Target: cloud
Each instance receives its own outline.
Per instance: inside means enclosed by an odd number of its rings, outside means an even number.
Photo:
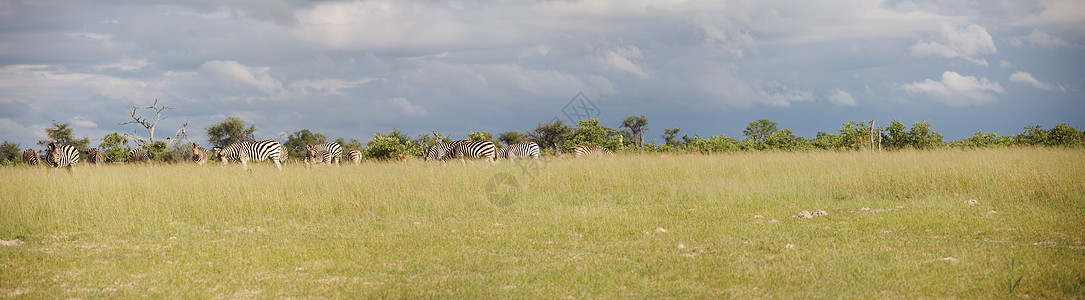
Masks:
[[[418,105],[412,104],[408,99],[401,97],[397,97],[388,100],[388,103],[399,109],[399,112],[405,115],[410,116],[428,116],[429,114],[425,109]]]
[[[146,59],[136,59],[124,58],[119,61],[111,63],[94,65],[94,68],[98,70],[103,70],[114,69],[124,71],[134,71],[139,70],[149,65],[149,61]]]
[[[367,83],[385,79],[379,78],[367,78],[359,80],[350,81],[339,79],[327,78],[321,79],[306,79],[290,82],[289,87],[300,95],[319,95],[323,96],[334,95],[343,95],[343,90],[357,87]]]
[[[827,97],[830,103],[840,106],[856,106],[856,101],[852,95],[846,91],[839,89],[834,89]]]
[[[266,94],[275,94],[283,91],[283,87],[280,81],[271,77],[267,72],[271,69],[268,67],[248,67],[236,61],[230,61],[212,60],[202,64],[199,70],[200,74],[214,77],[227,83],[232,83],[236,86],[246,86],[254,88],[259,91]]]
[[[1012,45],[1020,47],[1026,45],[1030,45],[1034,47],[1046,49],[1069,48],[1079,48],[1081,47],[1054,36],[1052,36],[1038,29],[1034,29],[1028,36],[1015,36],[1010,38],[1009,40]]]
[[[1011,82],[1025,83],[1031,85],[1036,88],[1049,91],[1060,90],[1065,91],[1065,88],[1051,84],[1041,82],[1031,75],[1030,73],[1022,71],[1018,71],[1013,74],[1009,78]]]
[[[909,49],[912,56],[921,57],[931,55],[947,58],[954,58],[959,57],[965,59],[978,65],[987,66],[987,60],[976,58],[977,55],[997,53],[997,49],[994,44],[993,39],[984,27],[976,25],[970,25],[964,28],[957,29],[948,24],[943,24],[940,33],[943,42],[921,42],[914,45]]]
[[[997,83],[992,83],[986,78],[978,78],[971,76],[963,76],[955,72],[949,71],[945,71],[942,75],[941,81],[936,81],[929,79],[922,81],[901,85],[901,88],[910,94],[929,94],[933,96],[938,100],[950,106],[959,107],[971,105],[978,105],[992,102],[996,100],[992,93],[1004,93],[1004,89]]]
[[[92,128],[97,128],[98,126],[96,123],[88,119],[87,117],[83,116],[75,116],[71,121],[72,124],[77,127]]]
[[[605,67],[611,69],[630,73],[635,75],[641,79],[647,79],[649,76],[641,67],[632,61],[634,59],[640,59],[644,57],[639,48],[634,45],[628,45],[624,47],[618,47],[614,50],[606,52],[601,58],[597,58],[596,62]]]

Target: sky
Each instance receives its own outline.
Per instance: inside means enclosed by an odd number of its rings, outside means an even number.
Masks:
[[[306,1],[284,0],[192,1],[0,1],[0,138],[33,149],[54,121],[71,124],[77,137],[90,137],[94,146],[110,131],[148,136],[144,128],[127,123],[130,106],[169,105],[156,130],[157,140],[171,135],[187,120],[188,140],[207,143],[205,128],[233,115],[257,126],[256,139],[278,139],[304,129],[338,138],[370,140],[374,133],[398,129],[414,135],[436,131],[464,139],[470,131],[525,131],[558,118],[571,122],[594,116],[604,125],[617,128],[625,117],[643,115],[649,119],[645,139],[660,141],[665,128],[681,128],[680,135],[741,137],[747,123],[767,118],[803,137],[815,137],[818,131],[833,132],[847,121],[874,120],[878,126],[896,119],[907,125],[926,120],[949,140],[964,139],[978,131],[1017,134],[1030,124],[1050,128],[1064,122],[1085,130],[1085,0],[997,1],[696,1],[589,0],[581,1]]]

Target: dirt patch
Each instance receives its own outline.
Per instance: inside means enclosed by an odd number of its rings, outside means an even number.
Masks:
[[[24,244],[24,242],[18,239],[10,240],[11,241],[7,240],[0,239],[0,246],[16,246]]]
[[[808,219],[820,216],[823,216],[828,215],[828,212],[821,210],[816,210],[812,212],[804,210],[795,215],[790,216],[793,218],[801,218]]]

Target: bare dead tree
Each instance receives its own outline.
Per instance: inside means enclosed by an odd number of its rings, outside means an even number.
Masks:
[[[145,139],[136,133],[136,129],[130,134],[126,133],[125,136],[135,141],[137,145],[141,146],[155,142],[155,129],[159,122],[167,118],[163,113],[166,110],[174,108],[163,105],[160,106],[156,98],[154,102],[151,106],[140,107],[134,106],[130,106],[129,116],[133,120],[127,122],[119,123],[119,125],[138,124],[144,127],[148,132],[148,138]],[[167,137],[167,148],[177,141],[187,138],[186,128],[188,124],[188,119],[184,122],[180,123],[180,127],[172,138]],[[139,110],[154,110],[154,120],[137,114]]]

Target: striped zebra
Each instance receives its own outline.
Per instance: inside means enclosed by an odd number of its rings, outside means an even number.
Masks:
[[[310,155],[314,155],[321,151],[326,151],[330,153],[332,157],[332,161],[324,161],[329,164],[333,163],[337,166],[339,165],[343,151],[341,146],[337,143],[332,143],[327,143],[316,145],[307,145],[306,148]]]
[[[226,165],[231,160],[240,161],[242,165],[243,169],[248,169],[247,164],[250,160],[256,162],[267,160],[272,160],[279,171],[282,171],[280,159],[283,146],[276,141],[272,140],[234,143],[224,148],[215,147],[213,156],[217,159],[221,161],[222,165]]]
[[[325,162],[329,163],[334,160],[333,156],[331,152],[325,151],[315,151],[308,154],[306,159],[307,165],[312,164],[319,164]]]
[[[453,148],[461,144],[471,142],[467,140],[458,140],[447,143],[439,142],[430,148],[427,153],[426,162],[437,161],[444,161],[453,158]]]
[[[34,166],[40,164],[40,160],[39,155],[36,150],[30,149],[26,149],[22,154],[22,158],[24,163],[29,166]]]
[[[79,150],[75,147],[70,145],[58,145],[54,142],[50,142],[47,146],[47,155],[52,163],[57,168],[66,168],[70,171],[73,169],[75,164],[79,162],[80,154]]]
[[[585,156],[608,156],[612,155],[612,152],[605,148],[601,146],[596,146],[578,145],[574,147],[575,158],[579,158]]]
[[[496,156],[496,160],[507,159],[514,161],[518,158],[526,158],[531,157],[535,159],[539,159],[539,146],[533,142],[527,142],[507,146],[497,151]]]
[[[461,160],[466,165],[465,158],[480,158],[492,163],[495,157],[495,146],[493,142],[489,141],[469,141],[462,143],[458,143],[452,146],[453,157]]]
[[[192,154],[192,160],[196,162],[199,165],[203,165],[207,163],[208,159],[208,154],[206,148],[200,147],[197,143],[193,143]]]
[[[351,150],[344,154],[344,158],[351,161],[356,165],[360,164],[362,157],[362,153],[358,150]]]
[[[97,166],[101,166],[104,162],[104,158],[103,154],[101,150],[97,148],[93,148],[88,150],[87,159],[87,163],[96,165]]]
[[[129,163],[150,163],[151,157],[149,153],[146,149],[136,148],[129,151]]]

